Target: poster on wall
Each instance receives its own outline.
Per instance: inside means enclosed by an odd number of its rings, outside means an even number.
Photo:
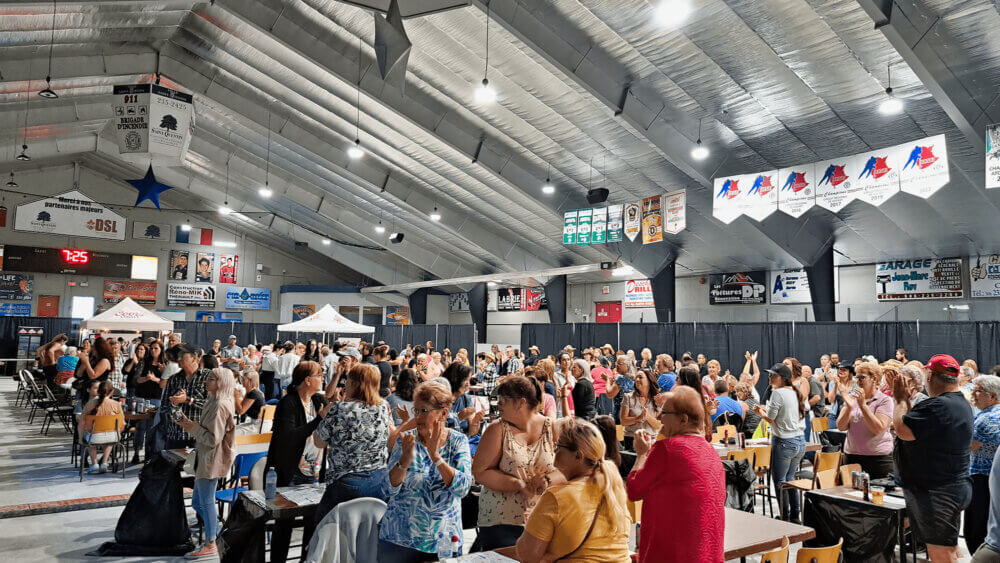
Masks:
[[[949,182],[950,176],[945,135],[939,135],[898,146],[901,160],[905,159],[900,170],[900,189],[904,192],[926,199]]]
[[[772,214],[777,210],[777,200],[778,190],[776,189],[778,174],[778,170],[771,170],[752,175],[745,201],[745,207],[744,214],[758,221],[762,221]]]
[[[449,294],[449,312],[470,312],[468,292],[462,292],[460,293]]]
[[[167,302],[168,306],[209,306],[214,307],[216,303],[216,289],[214,285],[180,284],[172,283],[168,284],[167,295]]]
[[[607,208],[608,210],[607,228],[606,239],[608,243],[616,243],[622,241],[622,213],[623,205],[612,205]]]
[[[38,299],[38,304],[37,313],[39,317],[55,317],[59,316],[59,308],[60,296],[54,295],[40,295]]]
[[[522,289],[521,310],[528,311],[535,311],[547,309],[547,299],[543,288],[534,288],[536,289],[526,288]]]
[[[0,300],[27,301],[31,301],[33,294],[33,274],[4,273],[0,275]]]
[[[410,312],[408,306],[385,306],[385,325],[410,325]]]
[[[815,169],[814,163],[779,170],[778,179],[781,184],[778,196],[778,209],[783,212],[795,218],[799,217],[805,212],[816,204],[815,189],[816,178],[814,177]]]
[[[155,305],[157,293],[157,282],[121,281],[105,280],[103,288],[103,302],[107,304],[113,304],[118,303],[127,297],[139,304],[146,305]]]
[[[219,283],[233,284],[237,283],[238,255],[232,254],[219,254]]]
[[[496,311],[535,311],[547,309],[547,299],[545,295],[544,288],[498,288],[496,291]]]
[[[661,204],[661,196],[651,196],[642,200],[642,226],[643,244],[651,244],[663,241],[663,220]]]
[[[584,209],[578,211],[578,216],[576,240],[576,245],[587,245],[591,244],[592,209]]]
[[[641,213],[639,205],[635,203],[629,203],[624,206],[623,214],[624,214],[623,220],[624,232],[625,236],[631,241],[635,240],[639,234],[641,229]]]
[[[203,311],[197,311],[194,319],[199,322],[243,322],[243,314],[239,312]]]
[[[606,242],[607,214],[607,208],[596,208],[592,210],[592,238],[591,240],[592,244],[603,244]]]
[[[712,274],[709,278],[709,305],[737,304],[766,304],[767,291],[766,270],[719,274]]]
[[[16,206],[14,230],[20,231],[104,239],[111,240],[125,240],[126,218],[99,205],[79,191],[73,190],[59,195]]]
[[[31,307],[30,303],[0,303],[0,316],[12,316],[25,317],[30,316],[31,311]]]
[[[565,212],[564,215],[563,244],[566,245],[575,245],[576,243],[578,212],[574,210]]]
[[[232,287],[226,288],[226,308],[238,309],[269,310],[271,307],[271,290],[266,288]]]
[[[521,310],[521,288],[497,288],[497,311],[517,311]]]
[[[681,190],[669,193],[664,196],[664,231],[669,234],[678,234],[686,228],[686,190]]]
[[[875,273],[876,298],[880,301],[887,301],[917,299],[946,299],[963,297],[962,278],[962,258],[947,258],[939,259],[927,258],[925,259],[911,259],[881,262],[876,264]]]
[[[148,152],[148,121],[150,90],[150,84],[136,84],[132,85],[117,85],[113,87],[112,114],[120,154],[133,153],[143,153]]]
[[[210,283],[213,281],[214,259],[214,253],[198,253],[195,274],[195,281],[198,282]]]
[[[168,278],[173,280],[184,281],[188,280],[189,251],[171,250],[170,253]]]
[[[169,242],[171,225],[167,224],[144,223],[144,222],[133,221],[133,232],[132,237],[136,239],[162,241]]]
[[[884,149],[862,153],[859,162],[864,162],[857,177],[858,199],[875,206],[878,206],[900,191],[899,165],[899,147],[889,147]]]
[[[160,85],[152,84],[149,99],[149,134],[148,149],[151,154],[168,158],[169,162],[182,163],[185,157],[191,140],[193,106],[193,95],[181,92]]]
[[[970,258],[970,281],[971,297],[1000,297],[1000,254],[994,254],[990,255],[981,255],[974,258]]]
[[[771,270],[770,301],[774,304],[808,304],[812,302],[808,277],[804,269]],[[839,267],[834,267],[834,301],[839,303]]]
[[[292,309],[292,322],[304,319],[314,314],[315,314],[315,304],[293,304]]]
[[[644,280],[630,280],[626,282],[625,289],[625,294],[623,304],[625,308],[645,308],[654,307],[654,301],[650,281],[646,279]]]
[[[986,183],[985,187],[988,189],[1000,188],[1000,124],[995,124],[987,127],[986,132],[986,150],[985,159]]]

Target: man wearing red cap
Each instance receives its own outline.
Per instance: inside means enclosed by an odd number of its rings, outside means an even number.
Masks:
[[[897,436],[901,441],[894,454],[915,536],[927,544],[928,555],[933,563],[959,561],[957,544],[961,514],[971,501],[972,487],[969,475],[970,448],[973,432],[973,420],[971,408],[958,386],[959,363],[950,355],[935,355],[925,367],[929,372],[927,387],[930,398],[912,407],[904,378],[896,378],[893,389],[895,404],[893,423]]]

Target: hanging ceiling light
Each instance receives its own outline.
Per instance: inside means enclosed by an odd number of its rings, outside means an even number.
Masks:
[[[274,191],[267,187],[262,187],[258,189],[258,192],[261,197],[268,198],[272,197]]]
[[[12,170],[10,173],[10,179],[5,185],[9,188],[17,188],[18,186],[14,179],[14,173]]]
[[[356,138],[354,144],[348,150],[348,155],[352,160],[356,160],[360,159],[365,155],[365,151],[360,147],[360,140]]]
[[[358,76],[358,80],[356,86],[356,133],[354,143],[347,151],[349,157],[353,160],[361,159],[365,153],[361,147],[359,130],[360,116],[360,84],[362,77],[362,42],[359,36]]]
[[[896,97],[891,86],[891,63],[887,69],[887,88],[884,90],[887,97],[879,106],[879,112],[883,115],[895,115],[901,113],[904,108],[904,104],[902,100]]]
[[[185,232],[189,232],[191,230],[191,226],[189,220],[186,220],[184,224],[181,225],[181,230]]]
[[[218,212],[222,215],[228,215],[232,213],[233,213],[233,209],[229,208],[227,205],[223,205],[218,208]]]
[[[655,19],[661,25],[668,27],[675,27],[683,23],[689,18],[692,8],[689,0],[663,0],[655,10]]]
[[[547,171],[547,176],[545,182],[542,187],[542,193],[547,195],[551,194],[555,192],[555,186],[551,184],[550,175],[550,170],[551,166],[549,163]]]
[[[432,221],[440,221],[441,217],[441,215],[438,210],[437,206],[435,206],[433,210],[430,214],[429,216]]]
[[[28,147],[26,144],[22,144],[22,149],[21,153],[16,156],[16,160],[26,162],[31,160],[31,156],[27,155],[26,151]]]
[[[379,234],[384,234],[386,230],[385,228],[380,221],[378,225],[375,227],[375,231]]]
[[[484,105],[494,103],[497,98],[497,92],[490,84],[487,77],[489,64],[489,33],[490,11],[490,5],[488,1],[486,4],[486,31],[485,56],[484,77],[481,83],[474,91],[474,98],[476,103]]]
[[[258,193],[261,197],[268,198],[272,197],[273,192],[269,187],[269,172],[270,150],[271,122],[270,101],[269,99],[268,104],[267,133],[266,159],[265,178],[265,185],[258,189]]]
[[[696,160],[705,160],[710,154],[709,149],[702,144],[701,134],[702,120],[703,119],[699,118],[699,133],[696,145],[691,152],[691,157]]]
[[[321,241],[323,245],[330,245],[331,243],[330,239],[324,238]]]
[[[48,70],[46,78],[46,88],[40,91],[38,95],[41,97],[51,99],[58,98],[58,94],[53,90],[51,88],[51,70],[52,58],[54,47],[54,35],[56,12],[56,0],[53,0],[52,23],[48,64]]]

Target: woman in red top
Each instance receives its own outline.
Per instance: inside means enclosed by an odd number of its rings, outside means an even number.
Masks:
[[[641,519],[643,529],[670,533],[640,533],[639,562],[682,561],[721,563],[724,559],[724,507],[726,498],[724,469],[717,452],[703,436],[705,408],[696,390],[678,385],[674,390],[663,395],[662,410],[659,418],[663,425],[660,432],[663,439],[654,443],[655,438],[648,432],[637,432],[634,441],[637,459],[625,486],[630,501],[643,501]]]

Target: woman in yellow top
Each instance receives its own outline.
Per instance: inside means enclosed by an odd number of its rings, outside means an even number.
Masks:
[[[542,496],[532,513],[516,546],[516,557],[522,561],[551,561],[623,562],[631,560],[627,544],[631,519],[626,508],[626,493],[617,467],[610,461],[604,459],[605,445],[600,433],[592,423],[577,418],[562,421],[556,446],[555,467],[568,479],[565,484],[553,485]]]

